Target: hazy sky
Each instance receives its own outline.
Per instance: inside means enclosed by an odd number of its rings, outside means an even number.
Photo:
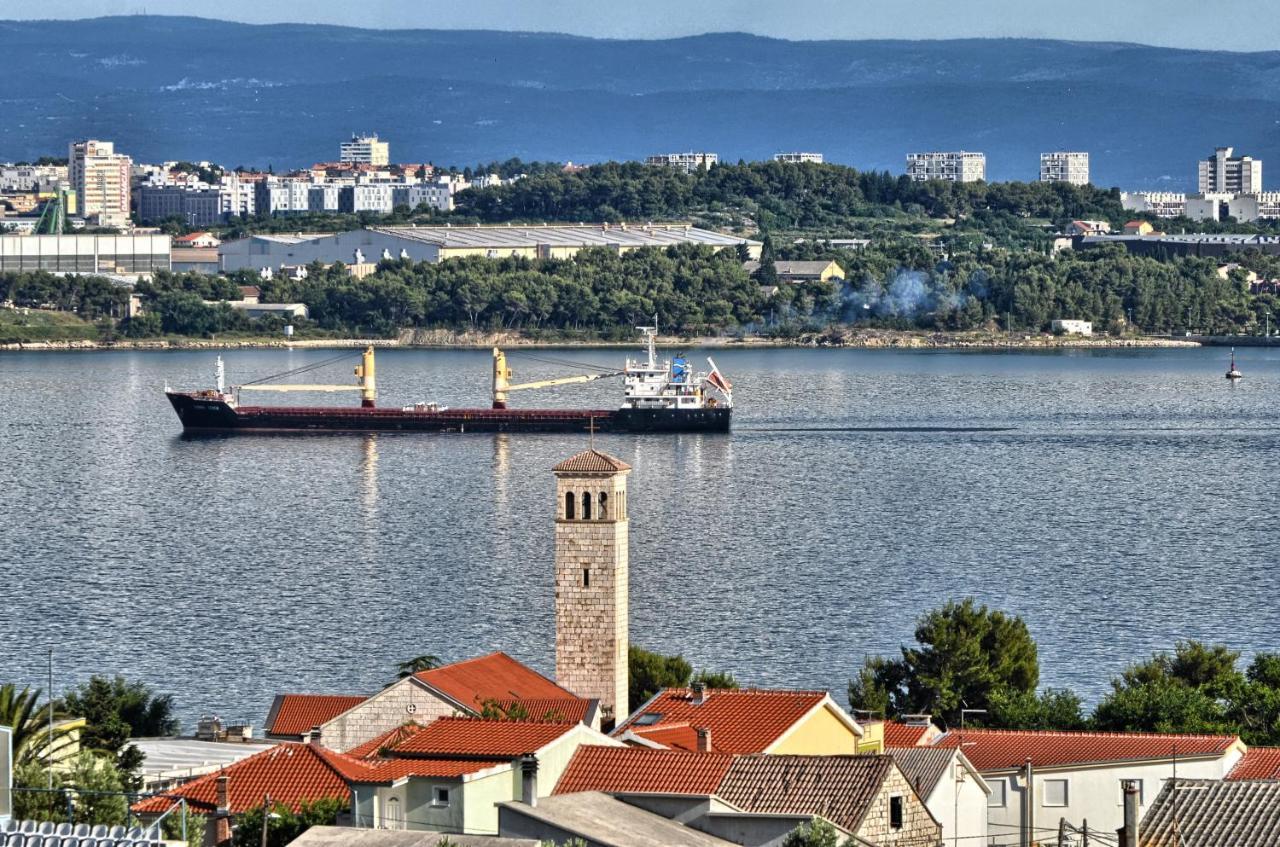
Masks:
[[[199,0],[0,0],[0,18],[77,17],[144,12],[155,14],[191,14],[257,23],[285,21],[327,23],[378,28],[470,28],[553,31],[605,37],[669,37],[713,31],[742,31],[793,39],[848,38],[934,38],[1018,36],[1119,41],[1209,49],[1280,50],[1280,15],[1267,12],[1273,0],[1163,0],[1157,3],[1072,4],[1054,0],[673,0],[361,0],[220,0],[216,3]]]

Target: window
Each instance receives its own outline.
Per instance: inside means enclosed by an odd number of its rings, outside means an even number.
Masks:
[[[1138,790],[1138,802],[1140,807],[1145,805],[1145,788],[1144,781],[1140,779],[1130,780],[1122,780],[1119,780],[1119,786],[1117,804],[1122,806],[1124,801],[1124,788],[1125,782],[1130,781],[1135,782]]]
[[[585,491],[582,495],[582,520],[591,520],[591,494]]]
[[[575,520],[575,497],[572,491],[565,494],[565,520]]]
[[[649,726],[654,725],[662,720],[663,714],[654,712],[646,712],[637,718],[633,723],[638,726]]]
[[[582,574],[583,586],[585,588],[590,588],[590,573],[589,568],[583,568]]]
[[[598,496],[598,506],[597,515],[598,519],[603,520],[607,519],[607,510],[608,494],[605,492],[601,492]]]
[[[1006,796],[1007,788],[1007,781],[1004,779],[991,779],[987,781],[991,791],[987,799],[987,806],[990,808],[1002,808],[1006,806],[1007,800]]]
[[[432,805],[439,807],[447,807],[450,803],[450,795],[451,791],[449,787],[439,786],[433,786],[432,793]]]
[[[892,829],[897,830],[903,828],[903,798],[900,796],[890,796],[890,825]]]
[[[1043,794],[1042,805],[1048,807],[1064,807],[1068,805],[1068,779],[1045,779],[1042,788]]]

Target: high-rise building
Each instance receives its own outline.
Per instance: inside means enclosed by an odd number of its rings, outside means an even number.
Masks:
[[[810,152],[782,152],[774,155],[773,159],[775,162],[790,163],[824,163],[824,157],[822,153]]]
[[[556,682],[581,697],[599,699],[605,721],[621,720],[628,715],[629,530],[626,479],[631,467],[615,457],[590,449],[556,465],[555,580],[556,636]]]
[[[340,147],[340,163],[366,164],[380,166],[387,166],[390,162],[388,142],[380,141],[377,135],[353,135],[350,141],[342,143]]]
[[[86,140],[72,143],[69,147],[69,180],[78,197],[80,214],[106,227],[124,227],[129,224],[132,162],[130,157],[115,153],[113,143],[95,140]]]
[[[1218,147],[1213,155],[1199,162],[1198,173],[1198,190],[1200,194],[1256,194],[1262,192],[1262,161],[1247,156],[1235,157],[1233,147]]]
[[[1042,153],[1040,159],[1040,182],[1065,182],[1075,185],[1086,185],[1090,183],[1089,166],[1089,154],[1085,152],[1058,152]]]
[[[673,153],[648,156],[645,161],[645,165],[668,167],[688,173],[693,173],[703,169],[709,169],[718,163],[718,154],[709,152],[689,152],[685,153]]]
[[[909,154],[907,158],[907,174],[914,181],[940,180],[958,182],[972,182],[985,180],[986,163],[985,154],[976,152],[962,151],[953,152],[930,152]]]

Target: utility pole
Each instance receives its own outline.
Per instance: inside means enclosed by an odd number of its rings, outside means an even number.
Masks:
[[[54,727],[53,682],[53,650],[51,646],[48,650],[48,733],[46,741],[46,758],[48,785],[49,790],[53,790],[53,761]]]
[[[267,847],[268,837],[268,827],[270,816],[271,803],[269,794],[265,794],[263,804],[263,817],[261,835],[261,847]]]

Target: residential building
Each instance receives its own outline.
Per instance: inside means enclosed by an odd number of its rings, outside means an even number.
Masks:
[[[1126,223],[1123,229],[1123,234],[1143,236],[1153,234],[1154,228],[1148,221],[1142,220],[1134,220]],[[1080,233],[1083,234],[1094,234],[1092,233]]]
[[[1069,236],[1103,235],[1111,232],[1111,227],[1109,222],[1092,220],[1073,220],[1064,229],[1065,234]]]
[[[433,263],[465,256],[496,258],[513,257],[570,259],[584,248],[599,247],[623,253],[644,247],[666,247],[681,244],[706,245],[716,250],[735,249],[744,244],[749,255],[758,258],[763,245],[757,241],[682,224],[585,224],[577,225],[503,226],[377,227],[334,234],[281,235],[263,234],[223,243],[218,249],[223,272],[245,269],[278,268],[282,265],[304,265],[317,260],[327,265],[339,261],[351,263],[357,250],[365,257],[388,255]]]
[[[932,721],[931,715],[920,714],[918,715],[904,715],[901,720],[886,721],[882,720],[868,721],[863,722],[863,726],[867,729],[879,728],[879,733],[886,749],[896,749],[930,745],[944,733]]]
[[[965,183],[986,180],[986,158],[984,153],[964,151],[938,152],[912,153],[907,156],[907,175],[913,180],[918,181],[939,180]]]
[[[187,226],[208,226],[216,224],[223,220],[224,199],[218,188],[194,189],[173,186],[168,187],[142,187],[136,190],[138,220],[144,223],[156,223],[169,219],[179,219]]]
[[[832,260],[812,261],[792,261],[781,260],[773,262],[778,281],[794,284],[818,282],[839,282],[845,279],[844,271],[838,263]],[[751,275],[756,275],[760,271],[761,263],[757,261],[743,262],[743,268]]]
[[[1280,820],[1280,782],[1272,780],[1241,780],[1223,781],[1179,777],[1167,779],[1155,801],[1140,822],[1138,847],[1262,847],[1277,844],[1277,824]]]
[[[941,828],[891,755],[735,755],[632,748],[621,749],[581,746],[556,784],[554,796],[601,791],[631,804],[747,847],[775,844],[796,826],[820,817],[835,826],[842,842],[850,838],[886,847],[939,844]]]
[[[310,211],[310,182],[296,179],[281,179],[277,177],[270,177],[254,185],[254,204],[256,214],[269,215],[304,213]]]
[[[820,164],[824,162],[824,156],[822,153],[810,152],[785,152],[775,154],[773,158],[774,162],[791,163],[815,163]]]
[[[718,154],[709,152],[687,152],[652,155],[646,158],[645,165],[667,167],[687,173],[693,173],[703,170],[707,170],[718,164],[719,159]]]
[[[1090,183],[1089,156],[1088,152],[1051,152],[1040,154],[1040,182],[1065,182],[1075,185],[1086,185]]]
[[[1226,780],[1280,780],[1280,747],[1260,747],[1248,747],[1243,756],[1226,776]]]
[[[1187,209],[1187,195],[1183,193],[1169,192],[1121,192],[1121,198],[1122,206],[1125,210],[1150,213],[1159,218],[1176,218],[1185,216]]]
[[[340,145],[340,162],[345,163],[379,166],[388,166],[390,161],[389,150],[389,143],[378,139],[377,135],[353,135],[350,141],[344,142]]]
[[[69,180],[78,197],[80,214],[102,226],[122,228],[128,226],[130,218],[132,160],[127,156],[115,153],[113,143],[95,140],[72,142],[69,148]]]
[[[1033,832],[1047,820],[1055,822],[1062,817],[1077,828],[1086,819],[1093,830],[1114,831],[1123,824],[1121,780],[1137,781],[1140,810],[1150,807],[1163,781],[1171,777],[1176,766],[1178,776],[1222,780],[1244,755],[1245,746],[1237,736],[992,730],[949,731],[934,742],[935,747],[961,749],[991,788],[988,798],[988,828],[1004,844],[1019,844],[1019,833]]]
[[[233,300],[231,301],[221,301],[233,310],[244,314],[251,319],[256,319],[268,316],[282,317],[287,320],[294,319],[305,319],[309,317],[309,309],[304,303],[270,303],[250,302],[242,300]]]
[[[1238,221],[1247,222],[1263,219],[1275,219],[1280,218],[1280,192],[1266,192],[1237,196],[1228,201],[1228,215]]]
[[[454,833],[437,833],[422,831],[357,829],[341,826],[312,826],[291,842],[288,847],[446,847],[450,845],[457,847],[543,847],[540,843],[532,839],[506,838],[490,835],[461,835]]]
[[[1202,195],[1213,193],[1236,195],[1261,193],[1263,189],[1262,180],[1262,161],[1247,156],[1236,157],[1232,147],[1217,147],[1213,155],[1199,162],[1198,169],[1198,192]]]
[[[1189,256],[1222,257],[1248,250],[1253,250],[1270,255],[1280,255],[1280,236],[1266,235],[1189,233],[1185,234],[1158,234],[1146,236],[1107,235],[1099,236],[1089,236],[1076,239],[1078,248],[1090,248],[1110,244],[1119,244],[1135,254],[1166,258],[1170,256]]]
[[[757,689],[723,690],[696,685],[689,689],[664,689],[641,706],[614,731],[613,736],[632,745],[656,749],[743,754],[851,754],[884,750],[881,733],[868,733],[841,708],[827,692]]]
[[[0,192],[45,193],[50,193],[62,187],[69,187],[69,166],[45,165],[7,165],[0,165]]]
[[[499,804],[499,836],[527,838],[537,845],[563,845],[584,843],[596,847],[635,847],[639,845],[670,847],[735,847],[735,842],[722,839],[619,800],[601,792],[581,792],[539,799],[536,804],[512,801]]]
[[[366,701],[369,697],[361,695],[302,694],[279,694],[274,698],[263,726],[265,738],[281,740],[305,740],[313,728],[320,727],[352,708]],[[252,301],[257,302],[261,292],[255,292]],[[344,745],[345,740],[337,739],[338,745]],[[242,290],[242,300],[250,300],[244,294]]]
[[[0,235],[0,271],[19,271],[44,270],[57,272],[132,274],[150,274],[156,270],[171,270],[171,241],[168,235],[93,235],[65,234],[61,235]]]
[[[1087,336],[1093,336],[1093,331],[1092,322],[1090,321],[1067,319],[1054,319],[1051,323],[1051,330],[1056,334]]]
[[[343,191],[352,187],[335,184],[310,184],[307,189],[307,209],[312,212],[338,212],[343,210]],[[355,202],[354,197],[348,196],[348,205],[354,208]]]
[[[341,187],[339,198],[339,210],[348,213],[370,212],[388,214],[393,210],[393,188],[391,184],[359,184]]]
[[[990,789],[978,771],[959,749],[931,747],[907,747],[888,751],[941,828],[942,841],[961,844],[988,845],[987,805]]]

